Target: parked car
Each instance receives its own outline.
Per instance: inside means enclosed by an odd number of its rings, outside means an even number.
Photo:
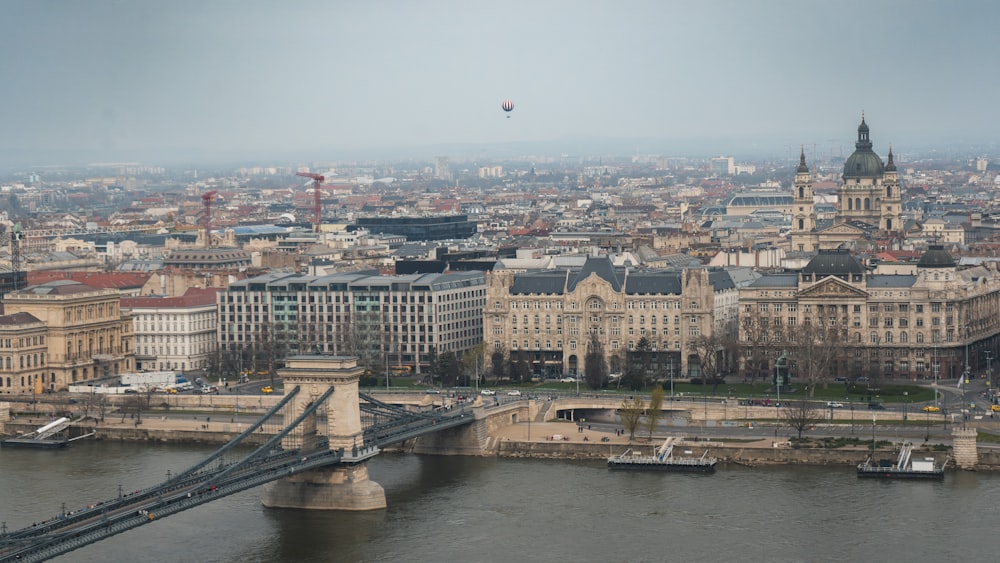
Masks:
[[[572,377],[564,377],[559,380],[560,382],[567,383],[574,383],[578,380]]]
[[[521,396],[521,391],[516,389],[514,390],[508,391],[507,394],[509,396]]]
[[[830,408],[843,408],[844,405],[842,403],[838,402],[829,401],[828,403],[827,401],[827,407]]]

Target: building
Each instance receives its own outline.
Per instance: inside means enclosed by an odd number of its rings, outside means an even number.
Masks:
[[[0,394],[19,394],[24,393],[35,394],[54,391],[56,386],[55,379],[48,370],[47,351],[47,326],[31,314],[24,312],[0,316]]]
[[[728,156],[730,157],[715,157],[710,159],[710,171],[713,176],[731,176],[735,174],[735,170],[734,157]]]
[[[319,352],[359,356],[360,363],[373,370],[392,365],[408,366],[419,373],[427,370],[441,354],[450,353],[460,355],[482,343],[483,309],[486,295],[484,274],[478,271],[432,274],[381,276],[372,270],[318,277],[293,274],[270,274],[233,283],[218,295],[220,351],[253,355],[264,353],[277,360],[290,354]],[[242,365],[255,360],[248,356]]]
[[[452,239],[465,239],[475,235],[478,229],[476,222],[469,220],[467,215],[443,215],[441,216],[411,217],[359,217],[356,222],[357,227],[366,229],[372,233],[381,234],[385,233],[405,236],[408,241],[447,240]]]
[[[888,162],[884,164],[875,152],[869,134],[869,128],[862,116],[854,152],[846,159],[841,180],[837,188],[837,206],[833,225],[818,222],[813,195],[812,178],[802,150],[794,181],[792,207],[791,251],[812,251],[837,248],[846,243],[872,237],[878,234],[894,237],[903,237],[901,186],[891,147],[888,154]]]
[[[7,294],[4,298],[4,309],[8,316],[26,313],[44,323],[46,330],[45,342],[47,350],[44,359],[45,372],[43,380],[45,390],[65,390],[69,384],[94,378],[112,376],[135,369],[134,342],[131,319],[121,314],[119,292],[114,289],[99,289],[69,280],[59,280],[38,285]]]
[[[191,288],[181,297],[122,297],[121,302],[122,313],[130,315],[134,324],[136,369],[151,371],[173,370],[188,371],[211,368],[216,355],[218,318],[216,305],[218,288],[201,289]]]
[[[525,360],[538,377],[583,373],[587,354],[593,338],[601,348],[611,372],[620,372],[627,362],[629,351],[639,350],[648,344],[652,357],[649,369],[660,376],[694,377],[699,375],[702,357],[697,347],[710,340],[719,349],[727,336],[735,340],[739,293],[736,282],[728,270],[701,268],[653,271],[633,271],[615,268],[608,257],[589,257],[579,269],[563,268],[519,273],[497,270],[487,276],[487,301],[484,324],[487,355],[502,354],[511,362]]]
[[[911,274],[880,274],[869,271],[846,250],[822,250],[801,271],[765,275],[740,290],[740,335],[743,373],[750,377],[768,377],[779,354],[788,352],[794,378],[797,355],[802,356],[803,334],[812,335],[835,354],[821,379],[838,377],[901,378],[916,379],[955,378],[967,368],[977,373],[985,371],[988,351],[995,352],[1000,332],[1000,274],[992,263],[961,269],[941,246],[932,246],[922,256]]]

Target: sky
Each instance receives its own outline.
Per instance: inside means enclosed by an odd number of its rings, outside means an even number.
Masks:
[[[767,147],[784,152],[789,146],[814,145],[820,152],[839,145],[849,155],[863,111],[877,152],[884,155],[890,142],[897,154],[917,146],[994,141],[1000,120],[1000,3],[989,0],[731,0],[505,1],[199,0],[142,1],[0,0],[0,164],[41,163],[66,158],[160,161],[181,158],[337,157],[380,151],[385,155],[473,153],[505,146],[600,152],[612,142],[633,152],[682,152],[695,146],[716,154]],[[516,106],[507,118],[500,104],[509,97]]]

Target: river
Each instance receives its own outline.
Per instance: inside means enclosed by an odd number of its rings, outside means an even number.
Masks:
[[[507,561],[831,561],[854,560],[925,561],[997,558],[995,534],[1000,524],[993,519],[1000,501],[1000,475],[950,472],[943,482],[888,482],[856,479],[852,468],[758,467],[721,466],[715,475],[611,472],[600,462],[420,456],[384,453],[369,463],[371,477],[385,487],[388,510],[363,513],[346,513],[263,509],[258,490],[246,491],[164,519],[60,557],[60,562],[154,561],[158,562]],[[60,513],[118,495],[119,483],[125,492],[151,485],[207,456],[213,448],[176,445],[81,441],[62,451],[0,449],[0,517],[10,531]]]

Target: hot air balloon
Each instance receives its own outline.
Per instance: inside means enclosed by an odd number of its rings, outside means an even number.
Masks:
[[[506,98],[502,103],[501,108],[509,114],[514,108],[514,104],[512,100]],[[511,115],[507,115],[508,119]]]

